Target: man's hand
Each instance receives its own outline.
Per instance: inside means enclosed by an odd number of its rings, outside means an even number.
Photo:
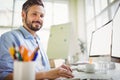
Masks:
[[[47,74],[45,74],[48,79],[55,79],[61,77],[69,78],[73,78],[72,71],[69,66],[65,65],[61,65],[60,67],[50,70],[47,72],[45,73]]]
[[[67,70],[72,72],[71,68],[67,65],[64,64],[60,66],[63,67],[61,68],[67,69]]]

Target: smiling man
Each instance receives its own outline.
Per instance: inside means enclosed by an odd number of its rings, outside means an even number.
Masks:
[[[0,80],[13,80],[13,65],[14,61],[11,56],[9,52],[9,48],[12,46],[17,46],[17,47],[21,46],[25,46],[28,50],[34,51],[35,48],[39,46],[38,55],[35,61],[36,80],[43,79],[55,79],[60,77],[71,78],[73,77],[71,69],[66,65],[62,65],[59,67],[54,69],[50,69],[50,67],[47,55],[44,53],[40,40],[39,36],[35,33],[38,31],[42,28],[44,15],[45,14],[44,5],[42,1],[40,0],[28,0],[23,4],[22,8],[22,12],[21,14],[22,18],[23,26],[21,26],[17,29],[10,31],[1,35],[0,40]]]

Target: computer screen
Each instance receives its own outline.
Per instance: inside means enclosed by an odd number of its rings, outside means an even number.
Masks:
[[[120,7],[119,9],[120,5],[119,3],[119,6],[113,19],[113,25],[112,32],[113,30],[112,35],[112,51],[111,56],[113,57],[120,58]]]
[[[92,56],[97,56],[106,55],[110,55],[111,47],[111,35],[112,29],[111,31],[112,27],[112,20],[111,20],[99,28],[97,30],[93,31],[91,39],[90,49],[89,53],[90,51],[89,55]]]

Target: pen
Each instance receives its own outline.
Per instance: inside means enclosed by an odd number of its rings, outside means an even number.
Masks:
[[[36,52],[32,60],[33,61],[35,61],[38,55],[38,52]]]
[[[35,49],[30,58],[31,58],[32,61],[36,60],[36,59],[38,55],[39,46],[36,48]]]

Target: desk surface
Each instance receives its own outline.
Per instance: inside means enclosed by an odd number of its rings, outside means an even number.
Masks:
[[[79,66],[73,66],[72,65],[72,69],[74,67],[73,72],[74,77],[73,80],[120,80],[120,64],[116,63],[115,62],[115,67],[116,65],[115,69],[111,69],[106,72],[108,73],[102,73],[98,71],[96,71],[93,73],[88,73],[83,71],[79,71],[75,69]],[[80,66],[82,65],[78,65]],[[70,80],[72,80],[71,78]]]

